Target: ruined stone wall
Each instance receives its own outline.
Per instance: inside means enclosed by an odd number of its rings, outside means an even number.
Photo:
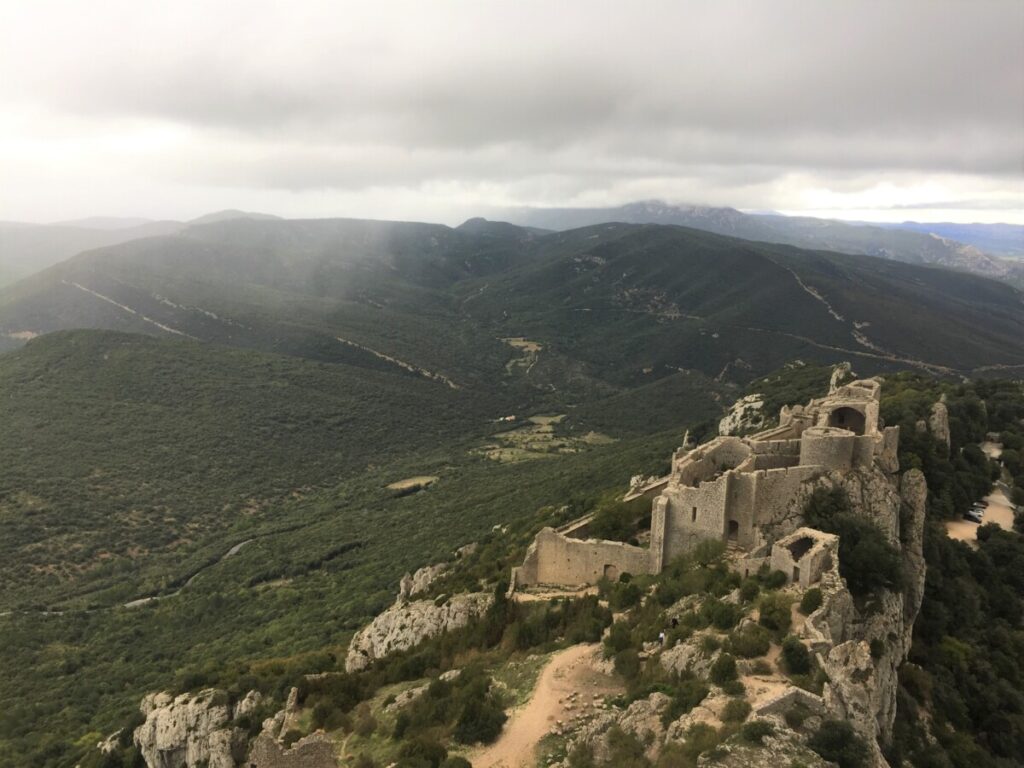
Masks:
[[[528,552],[523,564],[516,572],[516,583],[521,586],[545,584],[571,585],[594,584],[604,576],[615,580],[624,573],[641,574],[650,572],[650,550],[619,542],[575,539],[567,537],[549,528],[544,528],[536,537]]]
[[[817,426],[805,430],[801,438],[800,465],[817,465],[829,470],[846,470],[852,468],[854,451],[857,439],[853,433],[846,430]]]
[[[799,462],[798,456],[778,455],[759,455],[754,457],[751,469],[753,471],[783,468],[798,466]]]
[[[762,439],[752,440],[750,447],[754,454],[758,456],[768,455],[777,456],[789,456],[798,457],[800,452],[800,441],[797,437],[793,439]]]
[[[662,562],[666,563],[693,548],[699,542],[707,539],[722,540],[726,534],[726,510],[729,485],[734,475],[726,474],[712,482],[702,483],[694,488],[670,484],[663,496],[665,503],[663,516],[659,516],[658,524],[662,524],[663,552]],[[655,523],[652,515],[652,531]]]
[[[838,537],[805,527],[776,542],[771,549],[770,568],[785,573],[789,583],[795,583],[805,589],[817,583],[825,572],[832,569],[838,558]]]
[[[737,437],[719,437],[680,459],[674,467],[674,481],[681,485],[691,486],[710,479],[724,470],[738,467],[752,452],[747,443]]]
[[[266,734],[260,734],[254,742],[246,763],[249,768],[337,768],[338,763],[334,753],[334,745],[325,735],[316,733],[299,740],[290,748],[286,748]]]
[[[801,488],[805,482],[821,473],[820,466],[797,466],[754,473],[750,478],[755,487],[754,503],[756,512],[754,523],[756,529],[755,538],[755,545],[770,543],[779,538],[790,533],[802,524],[799,514],[794,510],[794,501],[800,494]]]

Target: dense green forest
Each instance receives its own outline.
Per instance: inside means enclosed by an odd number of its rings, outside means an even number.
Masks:
[[[905,374],[887,381],[882,413],[887,422],[901,425],[900,461],[903,466],[923,469],[930,489],[925,544],[927,571],[924,601],[914,629],[914,641],[908,663],[901,669],[897,732],[891,755],[922,767],[1015,766],[1024,752],[1024,605],[1024,516],[1017,514],[1013,533],[988,523],[979,529],[977,547],[949,539],[941,522],[959,516],[999,478],[1006,482],[1015,501],[1024,499],[1024,476],[1013,452],[999,463],[988,461],[978,444],[993,436],[1006,447],[1020,444],[1024,429],[1024,390],[1019,382],[983,381],[952,385]],[[952,442],[949,452],[930,435],[914,428],[942,393],[947,399]],[[920,724],[926,717],[935,742],[930,742]]]

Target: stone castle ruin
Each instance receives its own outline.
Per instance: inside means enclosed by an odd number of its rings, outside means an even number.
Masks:
[[[584,517],[558,529],[542,529],[528,551],[523,565],[513,570],[512,589],[536,585],[571,586],[594,584],[602,578],[615,580],[623,574],[660,573],[668,563],[705,540],[723,540],[732,552],[733,567],[747,575],[766,563],[786,573],[789,580],[806,587],[830,567],[836,538],[808,528],[800,529],[802,508],[811,482],[827,474],[877,469],[889,476],[897,472],[898,427],[884,427],[879,422],[880,382],[872,378],[841,385],[833,381],[829,394],[804,406],[782,407],[778,426],[747,437],[721,436],[691,450],[685,446],[673,455],[670,475],[633,488],[626,498],[652,497],[650,544],[646,547],[587,538],[590,517]]]

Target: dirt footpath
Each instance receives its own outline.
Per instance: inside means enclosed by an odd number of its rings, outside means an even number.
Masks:
[[[601,647],[597,643],[573,646],[554,655],[540,676],[531,698],[524,706],[513,712],[497,741],[493,744],[467,756],[475,768],[533,768],[536,764],[536,748],[541,740],[559,720],[565,721],[571,718],[573,713],[567,706],[566,696],[574,692],[590,697],[596,694],[615,695],[622,693],[622,686],[600,668]]]

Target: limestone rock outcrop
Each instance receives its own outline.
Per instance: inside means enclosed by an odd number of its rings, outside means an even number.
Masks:
[[[471,619],[483,614],[492,603],[494,597],[485,593],[472,593],[453,596],[443,602],[425,600],[396,604],[379,615],[352,638],[346,659],[346,671],[352,672],[364,669],[373,661],[393,652],[411,648],[424,640],[467,625]]]
[[[412,574],[406,574],[400,581],[398,598],[399,602],[408,600],[416,595],[424,592],[442,575],[450,569],[450,563],[438,563],[422,567]]]
[[[654,759],[664,739],[665,729],[661,718],[671,701],[665,693],[655,692],[645,699],[640,699],[632,703],[623,712],[605,711],[600,713],[584,727],[576,738],[575,744],[588,744],[599,761],[606,761],[611,757],[608,741],[608,731],[616,725],[623,731],[636,737],[642,744],[647,745],[647,757]]]
[[[660,656],[660,664],[666,671],[676,674],[692,673],[700,677],[706,677],[720,653],[719,649],[708,650],[704,642],[707,638],[707,633],[695,633],[685,641],[663,651]]]
[[[775,734],[764,738],[762,746],[755,746],[732,742],[726,744],[712,755],[703,755],[698,761],[699,768],[763,768],[768,765],[783,768],[787,766],[802,766],[806,768],[829,768],[835,764],[824,760],[810,749],[791,731],[780,727]]]
[[[932,435],[946,446],[947,452],[951,447],[951,439],[948,415],[948,409],[946,403],[941,400],[933,404],[928,421],[928,428]]]
[[[140,708],[147,720],[133,732],[134,741],[149,768],[235,768],[245,758],[246,732],[231,725],[232,713],[226,692],[213,689],[206,689],[194,694],[187,693],[174,697],[165,692],[150,694],[143,699]]]
[[[765,424],[764,399],[762,395],[752,394],[737,400],[731,407],[727,415],[720,420],[719,427],[719,434],[723,436],[734,435],[743,432],[762,428]]]

